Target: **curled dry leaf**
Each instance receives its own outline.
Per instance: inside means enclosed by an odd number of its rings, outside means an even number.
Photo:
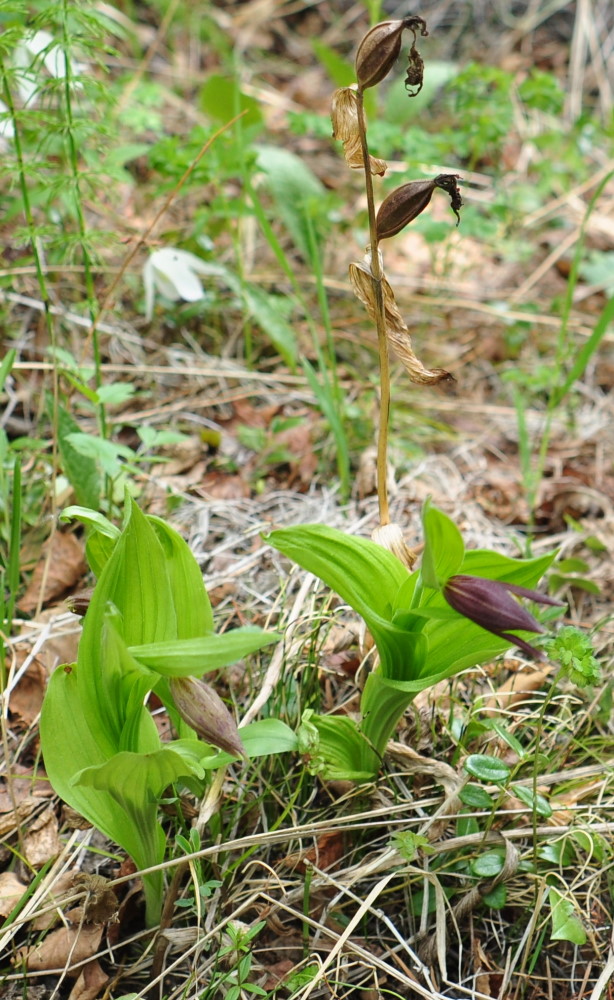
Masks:
[[[443,369],[427,369],[413,352],[409,330],[400,313],[391,287],[386,278],[382,276],[381,283],[384,305],[386,332],[390,346],[394,349],[405,368],[412,382],[423,385],[432,385],[442,381],[452,379],[451,374]],[[349,274],[354,293],[365,306],[372,321],[376,322],[376,308],[374,284],[367,256],[363,261],[350,263]]]
[[[343,143],[345,160],[349,167],[355,169],[362,169],[364,164],[359,125],[359,118],[360,110],[356,91],[347,87],[336,90],[333,94],[331,104],[331,119],[333,127],[333,137]],[[369,155],[369,169],[372,174],[382,176],[386,172],[387,162]]]
[[[85,921],[89,923],[102,924],[116,922],[119,905],[117,897],[114,890],[105,877],[85,872],[73,873],[72,886],[75,890],[85,889],[87,894],[84,904]]]

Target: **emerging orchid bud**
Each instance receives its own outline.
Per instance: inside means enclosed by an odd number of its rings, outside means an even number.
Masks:
[[[443,589],[443,595],[450,606],[460,614],[492,633],[520,648],[531,658],[543,658],[543,651],[532,646],[524,640],[509,634],[509,630],[519,630],[539,633],[543,633],[547,630],[521,605],[511,595],[527,598],[537,603],[555,606],[564,606],[562,602],[536,591],[502,581],[463,575],[455,575],[450,578]]]
[[[87,588],[66,597],[65,602],[70,612],[81,617],[85,616],[94,592],[94,588]]]
[[[239,735],[236,723],[222,700],[212,687],[201,680],[191,677],[171,677],[169,684],[176,708],[185,722],[196,731],[199,737],[236,757],[248,758]]]

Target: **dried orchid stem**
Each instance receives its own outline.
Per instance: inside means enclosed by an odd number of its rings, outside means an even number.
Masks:
[[[371,270],[375,303],[375,317],[378,341],[380,380],[380,399],[377,448],[377,489],[380,525],[390,524],[387,484],[387,467],[388,429],[390,414],[390,378],[388,345],[382,284],[383,273],[379,254],[374,196],[367,137],[363,101],[363,91],[360,87],[357,92],[358,104],[358,124],[363,158],[370,238]]]

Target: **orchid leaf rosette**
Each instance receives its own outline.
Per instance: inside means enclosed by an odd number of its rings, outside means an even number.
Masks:
[[[226,763],[294,749],[298,740],[282,721],[268,718],[239,729],[232,715],[215,690],[201,678],[279,640],[279,635],[250,626],[219,634],[214,631],[212,611],[200,569],[186,542],[161,518],[143,514],[129,498],[121,531],[99,513],[83,508],[68,508],[62,518],[81,520],[89,530],[87,555],[98,579],[87,608],[76,663],[60,666],[52,674],[42,709],[40,729],[45,768],[54,789],[61,798],[130,854],[139,869],[151,869],[165,859],[166,838],[158,819],[159,803],[168,788],[178,783],[203,788],[207,772]],[[163,872],[155,871],[143,875],[147,923],[154,924],[159,917],[163,896]],[[163,743],[147,703],[152,690],[166,707],[178,738]]]
[[[551,565],[554,554],[532,559],[515,559],[486,550],[466,551],[460,532],[450,518],[427,502],[422,513],[425,543],[421,569],[411,572],[396,556],[371,540],[351,536],[322,525],[308,525],[276,531],[267,536],[270,544],[320,578],[365,619],[379,653],[379,662],[369,675],[361,696],[359,718],[344,715],[318,716],[310,713],[299,735],[299,744],[317,772],[328,778],[344,778],[359,781],[372,780],[378,772],[386,746],[400,718],[418,692],[469,667],[487,662],[515,645],[532,657],[540,652],[528,643],[527,636],[545,631],[542,621],[560,612],[556,606],[532,615],[516,598],[553,606],[560,603],[532,589]]]

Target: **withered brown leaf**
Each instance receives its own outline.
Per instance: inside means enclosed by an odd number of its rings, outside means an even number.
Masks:
[[[400,359],[412,382],[423,385],[431,385],[453,378],[450,373],[442,369],[427,369],[413,351],[410,334],[397,306],[393,290],[384,275],[381,282],[384,305],[386,332],[389,343]],[[350,280],[355,294],[365,306],[372,321],[376,323],[376,307],[374,285],[369,262],[364,261],[351,263],[349,269]]]
[[[352,89],[348,87],[336,90],[333,94],[331,102],[331,117],[333,128],[333,138],[343,142],[345,162],[353,169],[361,169],[364,165],[359,126],[359,116],[360,112],[357,93]],[[369,169],[372,174],[383,176],[387,168],[387,162],[369,155]]]

